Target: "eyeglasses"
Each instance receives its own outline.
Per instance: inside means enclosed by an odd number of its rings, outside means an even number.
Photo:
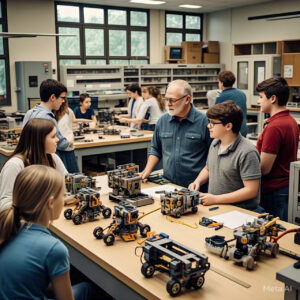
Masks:
[[[221,122],[214,122],[210,120],[209,121],[208,125],[212,128],[216,125],[220,124],[224,124]]]
[[[67,100],[67,96],[59,96],[59,98],[63,99],[65,102]]]
[[[173,99],[167,98],[163,98],[165,102],[171,102],[169,103],[173,104],[187,96],[188,96],[187,93],[186,95],[179,97],[181,98]]]

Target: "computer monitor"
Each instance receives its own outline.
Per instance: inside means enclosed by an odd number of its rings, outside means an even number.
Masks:
[[[169,59],[182,59],[182,48],[180,47],[170,47],[170,50]]]

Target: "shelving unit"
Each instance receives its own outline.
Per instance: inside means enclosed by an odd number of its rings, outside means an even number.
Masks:
[[[276,41],[272,42],[267,42],[255,43],[239,44],[235,44],[234,47],[234,55],[236,56],[245,55],[274,54],[281,54],[282,52],[282,42],[280,41]]]
[[[127,99],[127,95],[123,89],[128,85],[135,82],[142,86],[153,85],[159,88],[164,96],[168,82],[178,79],[183,79],[189,82],[193,88],[194,104],[199,107],[203,107],[207,106],[207,100],[206,96],[207,90],[218,89],[218,73],[224,69],[224,65],[216,64],[159,64],[155,65],[127,66],[104,66],[86,65],[74,66],[70,65],[61,67],[61,81],[67,86],[68,90],[72,96],[85,92],[89,93],[93,96],[98,96],[101,106],[114,106],[117,100]]]
[[[300,197],[299,182],[300,162],[298,161],[296,162],[292,162],[290,166],[289,188],[289,199],[288,218],[288,222],[300,225]]]

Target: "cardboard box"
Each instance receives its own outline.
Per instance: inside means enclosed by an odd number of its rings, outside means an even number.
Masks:
[[[203,47],[203,52],[210,53],[219,53],[220,51],[219,46],[219,42],[217,41],[206,41],[208,42],[204,42]]]
[[[183,49],[183,59],[184,63],[191,64],[197,64],[202,63],[202,48],[203,42],[183,42],[182,41],[181,46]]]
[[[203,58],[203,63],[206,64],[218,64],[219,62],[219,54],[215,53],[204,53]]]

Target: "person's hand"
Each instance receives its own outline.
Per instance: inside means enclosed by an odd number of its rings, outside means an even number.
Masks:
[[[197,182],[195,181],[191,183],[188,187],[188,189],[192,190],[197,191],[200,189],[200,184]]]
[[[124,118],[119,118],[119,122],[122,123],[126,123],[126,119]]]
[[[149,174],[150,176],[151,171],[149,171],[146,169],[143,170],[143,171],[138,174],[142,177],[142,180],[146,180],[144,179],[148,178]]]
[[[121,117],[121,115],[115,115],[114,118],[116,119],[120,119]]]
[[[200,198],[202,205],[206,206],[213,205],[218,203],[217,200],[217,195],[215,195],[208,193],[200,193]]]

